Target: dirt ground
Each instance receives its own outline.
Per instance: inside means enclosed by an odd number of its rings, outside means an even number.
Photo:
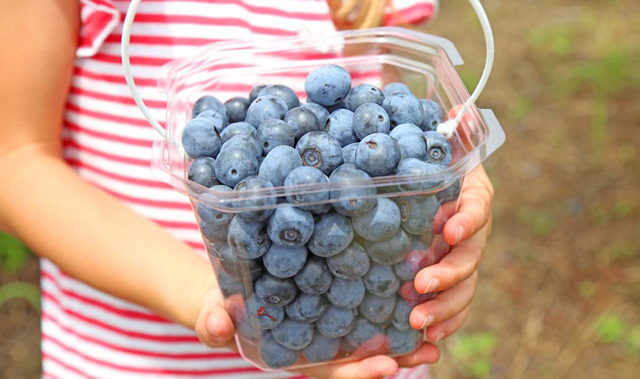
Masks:
[[[442,342],[443,360],[433,367],[434,378],[637,378],[640,370],[640,168],[638,149],[640,140],[640,3],[634,0],[599,1],[591,0],[484,0],[494,30],[497,49],[494,73],[478,105],[494,110],[507,133],[507,143],[485,164],[495,184],[494,231],[481,266],[481,275],[470,318],[458,334]],[[39,313],[25,301],[13,300],[0,306],[0,377],[14,379],[39,377]],[[469,88],[473,88],[484,64],[484,38],[471,8],[465,0],[442,0],[439,18],[427,30],[453,40],[467,62],[459,71]],[[0,269],[0,284],[20,280],[37,284],[37,263],[32,256],[17,274]]]

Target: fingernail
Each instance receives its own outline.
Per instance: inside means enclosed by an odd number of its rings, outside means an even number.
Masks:
[[[425,295],[427,293],[433,292],[439,285],[439,280],[436,278],[431,278],[428,282],[426,287],[424,291]]]
[[[436,341],[435,339],[434,344],[438,342],[444,338],[444,333],[441,332],[436,338]]]
[[[456,244],[461,241],[465,234],[465,229],[463,226],[459,226],[456,228],[455,235],[455,244]]]
[[[421,327],[422,330],[431,324],[432,324],[434,320],[434,316],[433,315],[430,315],[426,316],[424,321]]]

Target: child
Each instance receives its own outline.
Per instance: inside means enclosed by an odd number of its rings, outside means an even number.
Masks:
[[[204,249],[187,199],[149,174],[150,146],[157,136],[136,107],[125,84],[119,55],[122,23],[129,1],[120,0],[32,0],[7,3],[0,16],[0,48],[4,53],[0,68],[0,171],[5,180],[0,196],[0,228],[22,239],[41,258],[43,377],[48,378],[289,378],[293,377],[378,378],[396,374],[398,378],[426,377],[426,364],[437,362],[440,354],[434,344],[425,344],[417,353],[397,359],[379,356],[348,364],[331,364],[295,373],[264,373],[243,361],[237,353],[219,347],[234,347],[232,323],[224,308],[209,263],[193,251]],[[213,41],[296,34],[305,30],[328,31],[340,28],[423,22],[434,15],[437,5],[434,0],[357,1],[293,0],[271,1],[243,0],[142,1],[132,29],[130,53],[135,79],[144,99],[160,121],[164,121],[165,99],[155,88],[159,68],[171,59],[187,55],[198,47]],[[411,321],[414,328],[428,327],[427,338],[434,343],[461,327],[474,292],[477,266],[490,230],[489,218],[492,188],[481,167],[465,181],[458,213],[449,220],[443,232],[447,242],[455,247],[441,263],[422,270],[416,278],[416,289],[423,292],[441,291],[438,297],[414,309]]]

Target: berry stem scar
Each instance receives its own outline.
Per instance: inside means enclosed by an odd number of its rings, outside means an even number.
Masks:
[[[262,316],[265,315],[275,322],[277,321],[276,318],[275,318],[267,313],[266,312],[266,308],[263,306],[261,306],[256,312],[258,316]]]

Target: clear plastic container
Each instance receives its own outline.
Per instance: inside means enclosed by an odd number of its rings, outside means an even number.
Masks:
[[[186,176],[190,160],[180,145],[182,129],[190,119],[194,102],[203,95],[213,95],[224,101],[233,96],[247,96],[252,86],[268,83],[289,85],[305,102],[304,79],[311,70],[327,64],[341,65],[351,73],[354,85],[368,83],[382,88],[386,83],[399,81],[406,83],[417,97],[433,99],[449,112],[463,104],[470,97],[454,67],[463,62],[451,41],[402,28],[384,28],[341,32],[328,36],[309,36],[266,41],[215,44],[204,47],[194,56],[169,63],[164,69],[159,84],[168,97],[167,140],[154,143],[153,171],[190,198],[214,268],[220,282],[227,307],[237,327],[236,341],[243,357],[264,370],[299,368],[333,361],[357,359],[374,354],[404,355],[411,352],[422,343],[422,332],[407,328],[409,309],[436,294],[418,295],[411,279],[419,269],[438,262],[450,250],[441,234],[444,222],[456,211],[459,190],[465,176],[504,142],[504,134],[493,112],[472,107],[450,140],[453,160],[449,166],[434,174],[419,176],[390,176],[289,188],[279,187],[254,191],[214,191],[189,181]],[[240,213],[266,216],[276,213],[274,209],[292,207],[285,199],[288,191],[300,196],[330,192],[329,200],[297,203],[296,208],[314,209],[314,232],[320,230],[319,223],[325,218],[322,231],[315,240],[313,250],[323,255],[334,254],[335,246],[326,254],[327,245],[334,242],[342,249],[334,258],[317,256],[309,246],[274,253],[270,264],[280,265],[288,254],[308,254],[299,278],[276,280],[267,276],[262,254],[271,246],[277,250],[270,237],[266,220],[253,229],[240,223]],[[318,214],[359,202],[368,202],[397,208],[401,215],[401,225],[387,241],[367,241],[360,234],[370,239],[380,239],[369,231],[349,232],[354,218],[338,216],[334,219]],[[354,277],[361,275],[363,254],[371,267],[360,281],[365,284],[366,297],[351,312],[344,307],[353,307],[361,297],[361,284],[337,280],[335,276]],[[335,288],[327,289],[327,271]],[[384,281],[390,273],[396,278],[390,284]],[[303,348],[311,336],[311,347]],[[280,276],[290,275],[294,268]],[[369,291],[385,296],[375,297]]]

